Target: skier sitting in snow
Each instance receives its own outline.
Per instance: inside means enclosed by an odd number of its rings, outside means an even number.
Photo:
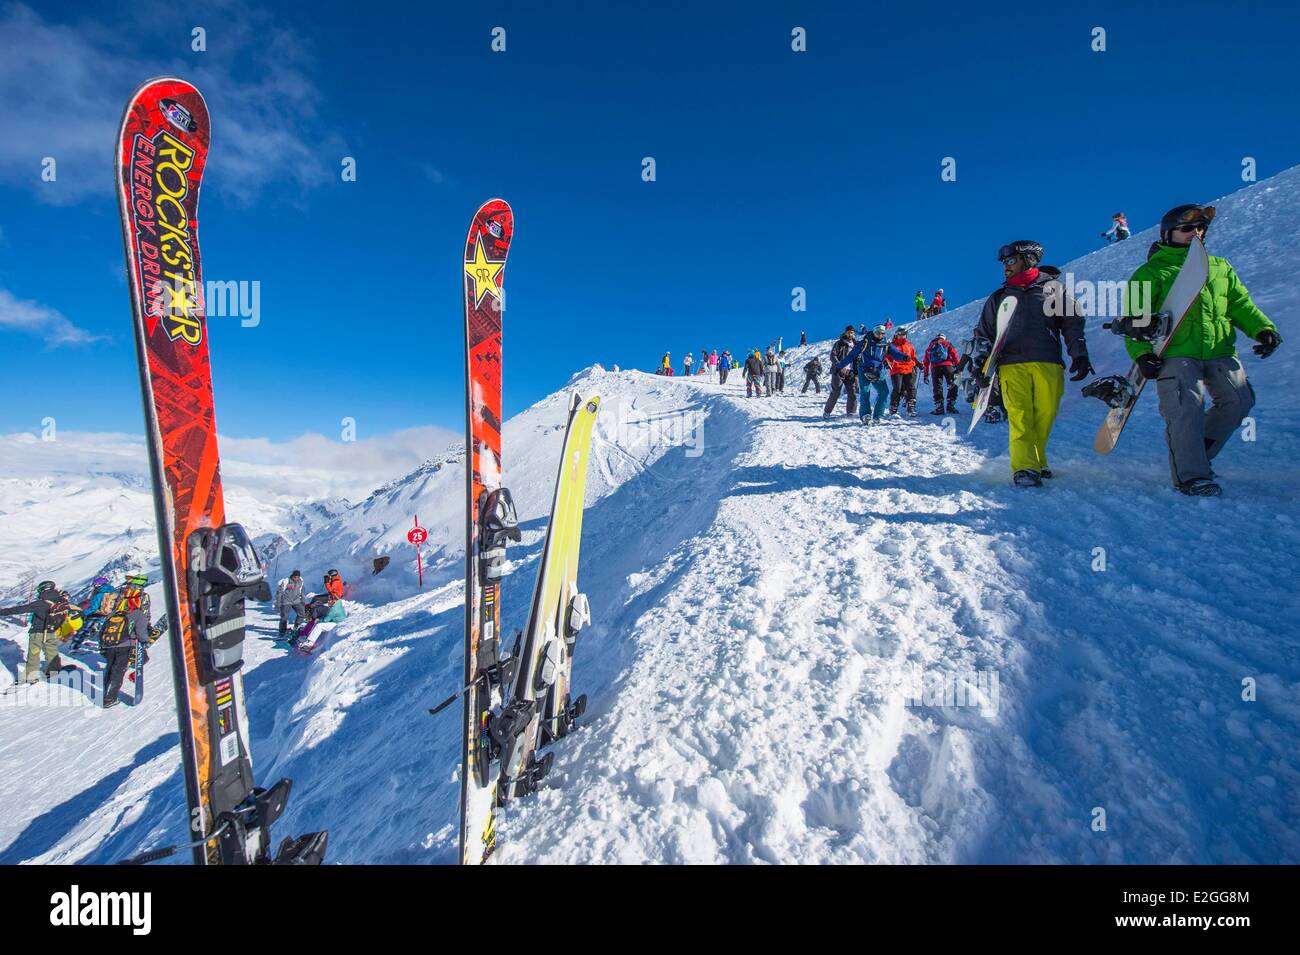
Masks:
[[[1275,324],[1257,307],[1227,259],[1211,255],[1207,283],[1179,325],[1161,357],[1156,356],[1151,342],[1127,337],[1125,346],[1146,379],[1156,379],[1160,413],[1165,420],[1171,474],[1175,488],[1186,495],[1211,496],[1221,493],[1210,465],[1250,410],[1256,398],[1235,350],[1238,328],[1257,342],[1252,351],[1265,359],[1282,343]],[[1161,218],[1159,242],[1146,263],[1139,266],[1130,279],[1126,294],[1126,317],[1131,303],[1150,303],[1158,311],[1185,261],[1193,238],[1204,237],[1215,214],[1214,208],[1190,204],[1174,207]],[[1207,392],[1212,403],[1208,413],[1203,407]]]
[[[54,581],[45,580],[38,584],[35,598],[28,603],[0,609],[0,616],[30,614],[28,642],[24,670],[24,682],[30,684],[39,682],[41,656],[43,652],[46,659],[46,674],[56,674],[62,668],[59,653],[59,629],[68,618],[71,606],[69,595],[58,589]]]
[[[855,332],[852,325],[847,325],[838,341],[832,346],[830,357],[832,367],[829,378],[829,395],[823,410],[823,419],[829,419],[835,411],[842,388],[846,393],[846,413],[853,416],[857,410],[857,381],[850,366],[835,371],[835,365],[854,350],[855,342]]]
[[[296,631],[306,619],[307,613],[304,602],[305,586],[300,570],[294,569],[289,577],[279,583],[275,598],[274,607],[279,613],[279,635],[283,638],[288,628],[288,615],[291,609],[294,614],[293,629]]]
[[[882,418],[890,392],[885,361],[890,357],[900,361],[907,361],[908,355],[886,341],[886,330],[883,324],[877,326],[846,355],[832,366],[832,374],[843,369],[852,370],[856,362],[862,412],[860,418],[863,424],[872,425]],[[874,409],[869,400],[868,392],[874,390],[876,394]]]
[[[979,370],[980,387],[989,386],[991,373],[997,371],[1009,425],[1009,441],[1013,482],[1020,487],[1040,487],[1043,478],[1053,477],[1045,452],[1064,389],[1064,363],[1061,356],[1062,337],[1071,359],[1071,381],[1080,381],[1092,371],[1085,338],[1084,320],[1079,306],[1067,293],[1056,268],[1039,265],[1044,251],[1039,243],[1023,240],[1003,245],[998,252],[1006,282],[985,301],[974,337],[997,341],[997,312],[1003,300],[1011,296],[1018,301],[1004,336],[996,369]]]
[[[1129,237],[1130,232],[1126,217],[1123,212],[1117,212],[1112,217],[1112,225],[1110,229],[1105,232],[1101,233],[1101,237],[1106,238],[1108,242],[1114,241],[1116,242],[1125,240]]]

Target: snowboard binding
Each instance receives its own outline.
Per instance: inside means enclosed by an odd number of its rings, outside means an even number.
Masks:
[[[1174,329],[1175,319],[1172,312],[1167,310],[1152,314],[1122,317],[1103,324],[1104,328],[1115,334],[1141,341],[1151,342],[1160,341],[1168,338]]]
[[[1096,379],[1084,387],[1081,392],[1083,396],[1097,398],[1113,409],[1123,408],[1136,397],[1136,391],[1132,382],[1127,376],[1117,375],[1112,375]]]

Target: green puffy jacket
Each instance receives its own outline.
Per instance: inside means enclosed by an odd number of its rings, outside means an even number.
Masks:
[[[1240,328],[1253,340],[1265,329],[1277,330],[1274,325],[1253,302],[1248,292],[1228,261],[1220,257],[1210,256],[1207,282],[1171,340],[1163,357],[1188,357],[1204,360],[1236,356],[1236,329]],[[1131,315],[1127,303],[1145,301],[1147,297],[1139,292],[1143,283],[1149,283],[1156,311],[1160,309],[1187,256],[1188,248],[1159,244],[1147,261],[1133,273],[1126,290],[1126,315]],[[1132,359],[1154,350],[1150,342],[1126,338],[1126,348]]]

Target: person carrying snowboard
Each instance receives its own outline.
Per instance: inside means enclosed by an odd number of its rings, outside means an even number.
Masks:
[[[956,373],[960,387],[964,392],[966,402],[972,406],[976,403],[980,389],[978,372],[992,351],[992,342],[983,339],[971,337],[964,342],[962,357],[957,366]],[[995,384],[990,394],[988,403],[983,419],[986,423],[997,423],[1005,420],[1005,410],[1002,404],[1000,387]]]
[[[1101,237],[1107,239],[1108,243],[1122,241],[1128,238],[1131,234],[1129,228],[1126,217],[1123,212],[1118,212],[1112,215],[1112,226],[1105,232],[1101,233]]]
[[[30,602],[0,609],[0,616],[30,614],[27,651],[25,659],[24,682],[30,684],[39,682],[41,674],[41,657],[43,653],[46,661],[45,675],[57,674],[62,667],[59,652],[59,628],[68,618],[71,611],[71,601],[69,595],[58,589],[55,581],[45,580],[37,585],[35,598]]]
[[[886,328],[882,325],[878,325],[843,358],[832,366],[832,373],[842,369],[852,370],[856,362],[862,412],[860,418],[863,424],[871,425],[881,420],[890,392],[889,382],[885,363],[887,359],[906,360],[906,354],[890,345],[886,339]],[[876,396],[874,408],[870,402],[869,395],[873,390]]]
[[[935,406],[931,415],[957,414],[956,401],[957,394],[956,369],[960,359],[955,349],[941,332],[927,346],[924,354],[923,373],[924,382],[929,383],[933,375],[932,393]]]
[[[281,581],[277,588],[274,605],[275,609],[279,611],[279,636],[283,639],[288,629],[288,615],[291,609],[294,614],[293,629],[296,631],[306,619],[307,613],[305,605],[305,586],[300,570],[294,569],[289,577]]]
[[[997,339],[996,319],[999,306],[1008,295],[1018,300],[1005,333],[996,369],[978,369],[980,388],[988,386],[992,372],[996,370],[1009,425],[1009,442],[1013,482],[1020,487],[1040,487],[1043,478],[1053,477],[1045,451],[1064,390],[1064,363],[1061,356],[1062,338],[1071,359],[1071,381],[1080,381],[1092,372],[1086,344],[1082,311],[1059,280],[1060,269],[1040,265],[1044,249],[1036,242],[1022,240],[1002,246],[998,252],[1006,282],[985,301],[974,336],[994,343]]]
[[[744,367],[746,384],[746,397],[763,396],[763,386],[764,364],[756,347],[746,358]]]
[[[1207,282],[1183,318],[1161,357],[1156,357],[1152,342],[1126,337],[1126,348],[1145,378],[1156,382],[1159,411],[1165,421],[1171,476],[1175,489],[1189,496],[1213,496],[1222,493],[1210,465],[1253,406],[1255,395],[1236,352],[1238,328],[1256,342],[1253,352],[1265,359],[1283,342],[1274,324],[1256,305],[1228,260],[1210,255]],[[1136,268],[1126,290],[1126,317],[1137,303],[1150,303],[1158,311],[1183,265],[1193,238],[1204,237],[1215,215],[1214,207],[1187,204],[1174,207],[1161,218],[1159,242],[1145,263]],[[1207,412],[1203,404],[1208,393],[1212,405]]]
[[[732,363],[732,357],[729,350],[724,350],[719,356],[718,368],[719,370],[719,383],[725,386]]]
[[[888,368],[892,387],[888,414],[897,415],[899,404],[904,402],[908,415],[916,416],[916,370],[918,359],[913,345],[908,340],[906,328],[898,328],[894,333],[892,340],[892,348],[907,357],[903,359],[896,359],[890,354],[886,355],[885,361]]]
[[[810,383],[814,386],[816,394],[820,394],[820,376],[823,372],[823,367],[818,357],[814,357],[812,360],[805,364],[804,368],[805,372],[805,380],[800,394],[805,394]]]
[[[829,419],[834,412],[838,403],[841,390],[846,391],[846,414],[855,415],[857,410],[857,380],[851,367],[846,367],[836,371],[835,366],[854,349],[856,335],[852,325],[848,325],[831,349],[830,358],[832,369],[829,376],[829,395],[823,411],[823,419]]]

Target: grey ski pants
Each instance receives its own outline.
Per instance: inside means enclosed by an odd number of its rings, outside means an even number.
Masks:
[[[1165,421],[1172,480],[1177,484],[1191,479],[1210,479],[1210,461],[1218,454],[1253,406],[1256,397],[1237,357],[1206,360],[1178,357],[1164,360],[1156,382],[1160,412]],[[1207,392],[1212,406],[1206,411],[1203,406]]]

